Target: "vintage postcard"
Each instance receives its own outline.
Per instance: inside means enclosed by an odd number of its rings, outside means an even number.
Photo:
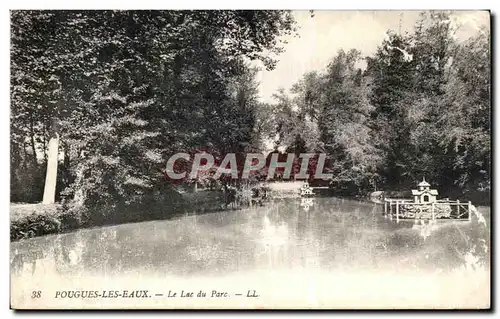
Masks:
[[[450,11],[102,10],[11,10],[10,15],[10,304],[12,309],[486,309],[491,307],[490,274],[491,239],[491,52],[490,11]]]

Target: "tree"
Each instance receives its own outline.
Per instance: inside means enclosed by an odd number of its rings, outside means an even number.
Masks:
[[[330,165],[329,169],[334,175],[332,182],[341,188],[349,188],[355,193],[362,189],[373,187],[377,176],[377,167],[380,161],[380,155],[373,144],[373,134],[369,126],[370,114],[372,107],[367,99],[369,78],[364,78],[362,72],[356,65],[361,59],[359,51],[351,50],[347,52],[340,50],[323,73],[312,72],[307,74],[293,88],[293,92],[296,96],[295,101],[298,108],[299,120],[294,122],[300,133],[295,135],[296,141],[298,135],[301,139],[307,131],[316,131],[317,140],[305,137],[304,142],[312,151],[327,152]],[[312,130],[303,129],[309,126]]]
[[[408,187],[424,175],[442,189],[476,189],[488,172],[488,136],[490,132],[489,125],[489,73],[481,67],[488,65],[488,41],[484,31],[479,36],[464,43],[457,41],[455,34],[458,30],[452,26],[450,14],[445,12],[424,13],[416,25],[413,33],[402,35],[392,33],[379,49],[374,57],[369,59],[367,74],[373,78],[373,84],[371,100],[376,108],[374,114],[374,126],[385,146],[385,176],[390,186]],[[464,89],[472,78],[458,76],[469,66],[475,69],[473,78],[479,81],[474,88]],[[478,49],[471,49],[473,41],[478,45]],[[476,123],[477,130],[472,130],[472,123]],[[476,154],[482,154],[473,160]]]
[[[491,178],[491,102],[490,45],[490,33],[483,29],[479,34],[473,37],[458,47],[451,66],[448,72],[449,79],[444,88],[445,92],[441,100],[438,120],[439,144],[444,152],[443,156],[446,160],[442,162],[441,168],[451,179],[446,181],[448,185],[455,185],[461,188],[473,190],[489,190]]]
[[[295,30],[291,13],[283,11],[12,11],[12,123],[16,148],[31,136],[34,161],[38,165],[36,158],[37,139],[44,140],[59,135],[66,163],[63,167],[71,172],[73,183],[62,192],[70,199],[79,194],[87,208],[98,208],[103,214],[111,207],[118,211],[125,205],[139,205],[160,194],[174,194],[164,171],[166,159],[175,152],[211,148],[218,152],[240,151],[253,145],[254,113],[256,105],[255,92],[251,79],[254,75],[243,59],[263,59],[268,68],[273,68],[275,56],[281,51],[280,36]],[[57,146],[42,151],[52,164]],[[52,180],[53,170],[48,170],[47,181]],[[53,187],[47,183],[48,195]]]

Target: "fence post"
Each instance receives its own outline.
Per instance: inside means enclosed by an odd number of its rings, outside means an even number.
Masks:
[[[399,222],[399,201],[396,201],[396,221]]]
[[[389,202],[389,212],[392,216],[392,199],[390,199]]]
[[[456,203],[457,211],[457,218],[460,218],[460,208],[459,201],[457,198],[457,205]]]
[[[468,220],[471,221],[472,217],[471,212],[472,214],[471,201],[468,201]]]
[[[432,220],[435,220],[435,205],[434,201],[431,205],[431,208]]]
[[[388,200],[384,199],[384,214],[387,214],[387,201]]]

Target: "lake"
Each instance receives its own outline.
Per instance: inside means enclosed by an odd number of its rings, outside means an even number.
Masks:
[[[71,233],[34,238],[11,243],[11,293],[14,307],[29,304],[30,308],[198,308],[453,308],[488,307],[490,299],[490,207],[479,207],[486,221],[486,227],[474,217],[471,221],[439,221],[432,225],[422,225],[411,220],[394,221],[383,215],[383,206],[375,203],[335,198],[318,197],[311,200],[287,199],[269,202],[264,206],[199,215],[185,216],[169,220],[155,221],[79,230]],[[72,299],[54,298],[59,290],[118,290],[147,289],[152,296],[139,302],[122,298]],[[195,293],[193,298],[178,298],[181,291]],[[31,292],[41,290],[42,298],[31,298]],[[179,292],[176,297],[168,298],[168,293]],[[195,297],[200,291],[206,293],[206,297]]]

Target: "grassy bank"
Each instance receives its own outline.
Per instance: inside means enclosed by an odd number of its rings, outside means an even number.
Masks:
[[[60,233],[76,229],[82,226],[83,222],[79,216],[68,212],[59,204],[53,204],[49,205],[41,204],[11,204],[10,211],[10,237],[11,241],[45,235],[55,233]]]
[[[164,220],[188,214],[200,214],[231,209],[240,209],[241,205],[234,202],[230,205],[225,204],[223,192],[205,190],[201,191],[171,194],[168,198],[144,200],[144,204],[138,206],[118,207],[113,209],[101,206],[90,208],[75,209],[70,206],[64,206],[60,204],[49,205],[39,204],[11,204],[10,215],[10,237],[11,241],[58,233],[62,233],[82,228],[155,220]],[[298,190],[304,184],[300,182],[276,182],[267,184],[271,198],[293,198],[298,196]],[[317,196],[327,196],[332,195],[320,191],[316,189]]]
[[[212,191],[200,191],[193,193],[184,193],[181,200],[157,203],[140,208],[134,207],[127,209],[110,212],[106,214],[103,209],[88,212],[70,209],[67,205],[55,204],[48,205],[42,204],[31,204],[11,203],[10,210],[10,237],[11,241],[58,233],[62,233],[82,228],[143,221],[168,219],[186,214],[199,214],[224,210],[230,208],[225,206],[222,192]],[[233,205],[231,209],[238,208]]]

